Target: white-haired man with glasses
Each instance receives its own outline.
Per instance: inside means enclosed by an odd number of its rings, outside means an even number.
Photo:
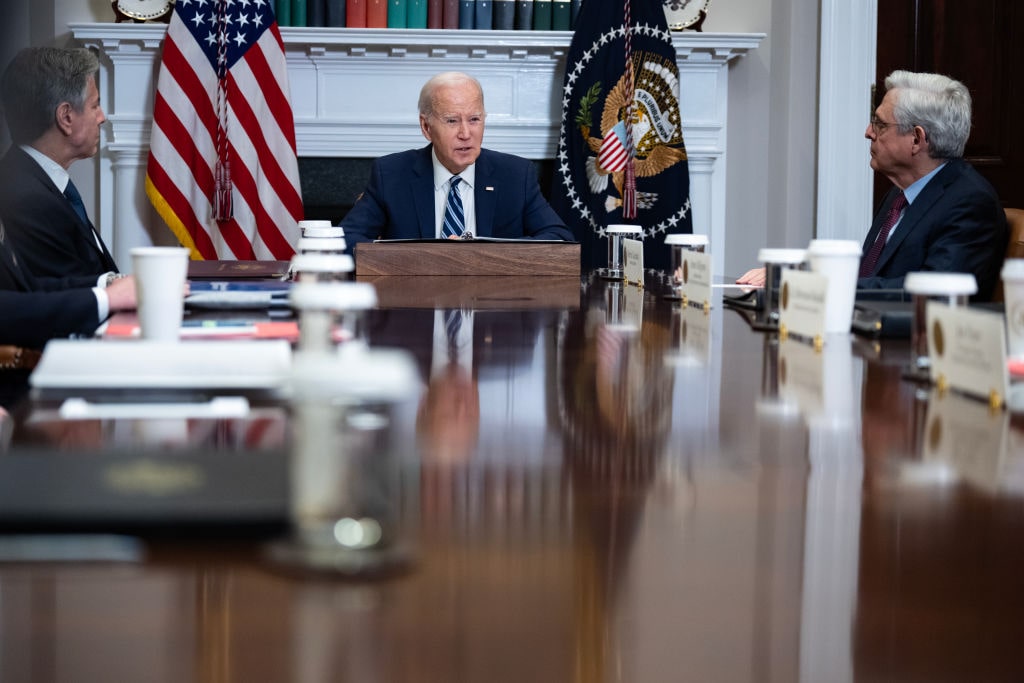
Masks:
[[[964,84],[940,74],[894,71],[885,79],[886,95],[874,112],[864,134],[870,142],[871,168],[887,177],[895,185],[884,197],[863,245],[858,289],[902,289],[905,274],[918,271],[962,272],[976,275],[979,300],[989,300],[997,282],[1008,239],[1005,215],[994,188],[962,158],[971,127],[971,97]],[[744,274],[737,282],[756,284],[764,279],[762,268]]]
[[[384,156],[374,161],[368,185],[341,223],[349,245],[380,239],[492,237],[573,240],[572,234],[540,193],[535,168],[530,160],[481,148],[486,118],[482,88],[476,79],[455,71],[434,75],[421,89],[418,106],[421,131],[430,144],[422,148]]]

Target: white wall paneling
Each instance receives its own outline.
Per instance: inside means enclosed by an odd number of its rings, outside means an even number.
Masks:
[[[534,159],[553,159],[558,132],[561,83],[571,32],[460,31],[283,28],[299,157],[372,157],[425,144],[417,125],[416,102],[420,86],[433,74],[447,70],[467,71],[477,77],[484,86],[488,116],[485,146]],[[101,98],[111,124],[104,134],[97,186],[99,191],[98,226],[120,262],[127,263],[130,247],[172,239],[144,197],[145,162],[160,49],[166,26],[73,22],[69,27],[76,41],[101,53]],[[683,32],[673,35],[679,65],[683,126],[689,156],[695,232],[710,235],[716,272],[722,272],[726,234],[726,127],[728,107],[728,62],[758,47],[765,34],[704,33]]]

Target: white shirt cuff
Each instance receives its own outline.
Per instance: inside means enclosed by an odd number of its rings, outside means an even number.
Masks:
[[[110,311],[109,297],[104,288],[98,286],[92,289],[92,290],[97,300],[97,306],[98,320],[101,322],[105,321],[109,315]]]

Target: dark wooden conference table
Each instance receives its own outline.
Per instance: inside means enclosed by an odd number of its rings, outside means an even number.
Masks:
[[[822,351],[756,331],[717,298],[708,312],[666,299],[654,275],[644,289],[596,279],[378,279],[380,308],[367,319],[371,344],[410,349],[428,387],[435,307],[473,307],[473,385],[469,406],[434,424],[421,404],[411,411],[415,486],[408,488],[416,562],[397,576],[355,580],[277,567],[265,550],[282,528],[291,422],[286,408],[268,406],[251,419],[145,425],[145,420],[62,421],[31,400],[18,409],[1,486],[49,504],[66,527],[77,532],[75,502],[91,493],[69,483],[67,471],[102,475],[140,498],[173,498],[175,484],[214,487],[208,494],[239,502],[239,523],[163,525],[122,511],[119,521],[87,531],[132,533],[138,556],[89,562],[69,561],[0,562],[0,679],[7,681],[485,681],[490,682],[831,681],[1024,681],[1024,435],[1016,417],[955,394],[940,396],[900,378],[910,350],[904,340],[831,339]],[[262,527],[244,516],[247,494],[270,509]]]

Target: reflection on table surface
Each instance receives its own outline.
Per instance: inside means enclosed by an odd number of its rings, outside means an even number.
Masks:
[[[644,289],[586,277],[570,306],[540,300],[536,284],[509,279],[499,306],[486,305],[494,295],[457,297],[454,283],[435,282],[439,309],[474,304],[462,336],[471,342],[457,360],[440,360],[439,319],[414,277],[405,280],[412,300],[403,307],[397,280],[387,283],[389,300],[366,321],[371,345],[405,347],[415,358],[423,386],[404,411],[413,453],[404,470],[416,525],[416,561],[410,572],[387,580],[349,581],[289,572],[265,560],[266,539],[221,532],[213,537],[140,528],[145,557],[136,561],[0,563],[0,676],[3,680],[294,681],[680,681],[1023,680],[1024,676],[1024,434],[1016,417],[954,394],[940,396],[900,378],[909,354],[907,342],[830,339],[821,351],[750,330],[741,316],[716,302],[709,314],[664,298],[661,281],[652,276]],[[0,471],[70,462],[170,465],[219,462],[218,482],[242,506],[249,486],[226,487],[225,478],[256,468],[261,478],[284,479],[292,421],[287,406],[257,405],[247,419],[64,421],[47,405],[27,402],[0,425],[8,444]],[[31,495],[58,508],[65,493],[37,484]],[[287,505],[264,487],[268,510],[285,516]],[[157,488],[136,495],[172,495]]]

